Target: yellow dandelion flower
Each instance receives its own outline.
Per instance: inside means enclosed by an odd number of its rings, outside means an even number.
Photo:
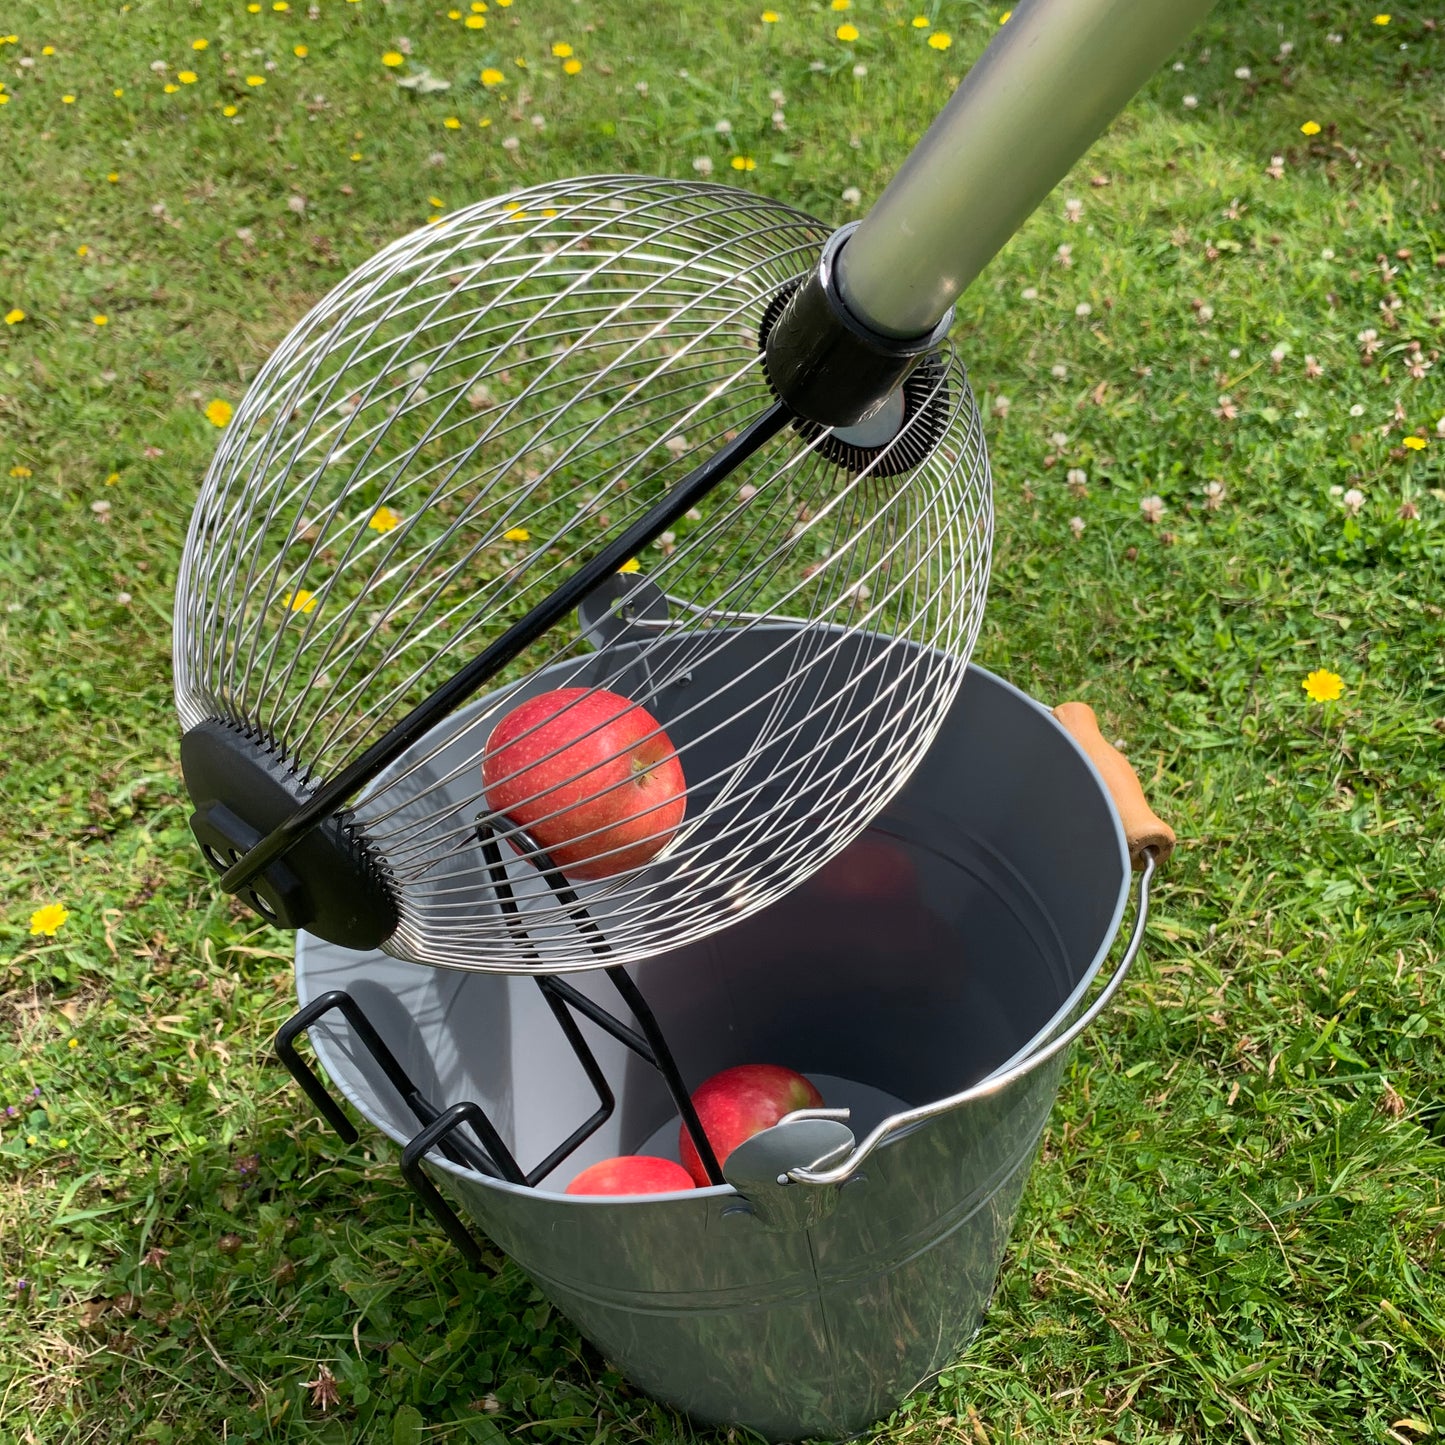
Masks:
[[[1372,19],[1372,23],[1379,26],[1384,26],[1390,24],[1392,17],[1388,12],[1375,15]]]
[[[433,195],[428,197],[429,204],[436,208],[442,208],[445,203],[442,198]]]
[[[835,32],[837,39],[846,43],[855,42],[859,37],[860,33],[857,27],[850,23],[845,23],[837,28]]]
[[[1012,15],[1012,10],[1009,10],[1002,13],[999,18],[998,23],[1001,26],[1007,24]]]
[[[1427,440],[1415,435],[1411,435],[1403,438],[1403,444],[1406,448],[1417,451],[1425,449],[1427,445]]]
[[[8,104],[10,100],[10,96],[0,91],[0,105]]]
[[[246,76],[246,84],[252,88],[263,86],[266,82],[266,78],[262,76],[252,75]]]
[[[756,169],[756,161],[749,156],[736,155],[731,158],[730,164],[733,169],[742,172],[749,172]]]
[[[30,936],[41,936],[54,937],[69,916],[69,911],[63,904],[52,902],[44,905],[33,912],[30,918],[29,930]]]
[[[568,75],[575,75],[581,72],[583,66],[581,61],[575,58],[569,58],[563,62],[562,70]]]
[[[79,1049],[79,1041],[75,1037],[68,1040],[67,1047],[72,1050]]]
[[[291,613],[311,614],[317,608],[318,600],[313,592],[303,588],[299,588],[293,593],[288,591],[281,599],[282,605],[288,608]]]
[[[204,38],[197,38],[191,42],[191,48],[195,51],[203,51],[207,49],[209,45],[208,39]]]
[[[555,42],[551,47],[551,52],[554,57],[561,58],[565,58],[573,55],[573,47],[566,42]]]
[[[479,118],[478,123],[479,127],[484,128],[491,126],[492,122],[490,117]]]
[[[760,17],[761,22],[765,24],[777,24],[781,18],[777,11],[765,10]]]
[[[468,8],[475,13],[485,13],[488,7],[484,0],[472,0]]]
[[[105,479],[105,485],[110,486],[117,485],[121,480],[119,472],[111,472]]]
[[[479,30],[486,27],[486,20],[484,16],[474,14],[467,17],[464,23],[466,28],[473,30]]]
[[[402,519],[400,515],[388,506],[382,505],[377,508],[369,519],[368,526],[373,530],[379,533],[384,533],[394,529]]]
[[[351,152],[349,159],[354,162],[359,162],[363,158],[361,152]]]
[[[851,5],[851,0],[831,0],[831,9],[835,11],[845,11],[849,9]]]
[[[1322,128],[1320,124],[1312,119],[1303,123],[1300,127],[1301,132],[1309,137],[1320,133]]]
[[[32,1134],[27,1134],[26,1139],[27,1145],[32,1146],[32,1147],[38,1144],[38,1139],[36,1135]]]
[[[248,13],[257,14],[261,12],[261,4],[252,2],[246,6]]]
[[[44,56],[53,56],[55,53],[55,47],[52,45],[46,45],[42,47],[41,54]]]
[[[941,51],[947,50],[951,45],[952,41],[950,33],[940,31],[936,31],[928,37],[928,44],[930,48]]]
[[[173,83],[166,83],[163,87],[163,92],[167,94],[175,94],[180,88],[179,86]]]
[[[77,247],[77,256],[84,258],[89,254],[89,249],[88,245],[82,244]]]
[[[16,464],[10,468],[9,475],[13,478],[26,478],[32,475],[31,469],[22,464]]]
[[[124,96],[124,89],[118,87],[112,90],[113,97],[120,98]]]
[[[911,22],[913,28],[922,29],[928,29],[931,23],[926,16],[918,15],[913,18]]]
[[[106,182],[114,184],[119,182],[120,176],[118,172],[113,171],[106,174]]]
[[[488,67],[482,70],[480,77],[481,83],[486,87],[490,88],[505,82],[505,76],[503,72],[495,68]]]
[[[105,327],[108,323],[108,315],[97,313],[91,318],[94,325],[98,327]]]
[[[74,94],[63,94],[61,98],[62,103],[68,105],[74,103],[76,98]]]
[[[238,113],[238,107],[234,104],[227,104],[222,109],[223,116],[229,118],[236,116]]]
[[[21,322],[26,319],[26,313],[21,309],[17,307],[10,310],[5,314],[4,319],[6,324],[12,326]]]
[[[504,531],[503,540],[510,542],[524,542],[530,540],[531,535],[528,529],[524,527],[514,527]]]
[[[453,21],[460,20],[462,16],[460,11],[454,9],[447,12],[447,18]]]
[[[1321,703],[1336,700],[1343,694],[1343,680],[1341,676],[1330,671],[1322,669],[1317,669],[1308,675],[1301,684],[1308,697],[1313,701]]]
[[[640,562],[635,558],[630,558],[622,564],[619,569],[619,573],[630,574],[640,571]]]
[[[189,70],[185,70],[178,73],[177,79],[184,84],[193,84],[197,82],[198,78],[197,73]]]
[[[214,399],[206,407],[204,413],[208,421],[218,428],[223,428],[228,424],[233,415],[233,409],[229,403],[222,399]]]
[[[453,116],[444,119],[443,124],[445,128],[455,130],[461,128],[461,122],[459,118]]]
[[[293,47],[293,54],[296,58],[305,59],[309,54],[309,49],[305,44],[300,44]]]
[[[513,0],[495,0],[501,9],[509,8],[513,2]]]
[[[383,65],[390,68],[394,68],[402,66],[405,62],[405,58],[400,52],[394,51],[389,51],[382,54],[381,61]]]
[[[288,0],[273,0],[272,10],[281,14],[290,10]]]

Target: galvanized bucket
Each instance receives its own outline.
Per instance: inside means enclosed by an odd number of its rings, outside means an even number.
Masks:
[[[305,1027],[325,1072],[360,1114],[404,1147],[408,1175],[464,1248],[468,1233],[420,1169],[424,1162],[487,1237],[518,1262],[601,1353],[644,1390],[709,1425],[741,1424],[771,1439],[850,1436],[879,1419],[956,1357],[979,1325],[994,1286],[1018,1203],[1070,1044],[1119,987],[1143,934],[1149,874],[1173,838],[1148,810],[1127,763],[1098,736],[1086,707],[1069,718],[1089,750],[1050,712],[996,676],[972,667],[937,743],[868,831],[808,883],[700,945],[629,968],[690,1087],[733,1063],[778,1062],[806,1073],[847,1117],[788,1120],[733,1152],[723,1187],[626,1199],[565,1196],[565,1183],[590,1162],[622,1153],[677,1154],[677,1110],[657,1070],[581,1014],[570,1015],[616,1103],[605,1123],[531,1188],[489,1176],[477,1147],[502,1142],[526,1168],[547,1160],[598,1107],[597,1086],[533,978],[432,969],[301,938],[295,971],[302,1008],[286,1040]],[[1141,891],[1131,938],[1107,985],[1086,1005],[1128,905],[1133,847]],[[616,1003],[602,975],[568,976],[582,997]],[[335,1103],[302,1067],[297,1073],[337,1127],[351,1132]]]

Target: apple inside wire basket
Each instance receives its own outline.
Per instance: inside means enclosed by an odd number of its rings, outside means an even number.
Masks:
[[[645,708],[614,692],[577,687],[552,690],[527,700],[506,714],[490,734],[481,764],[488,808],[522,831],[569,880],[595,881],[639,868],[658,855],[680,828],[686,807],[686,785],[681,762],[666,732]]]

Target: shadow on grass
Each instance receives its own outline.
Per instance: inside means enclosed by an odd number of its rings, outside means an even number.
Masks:
[[[245,1155],[217,1146],[196,1146],[183,1167],[135,1179],[136,1212],[152,1222],[111,1265],[93,1299],[46,1333],[57,1361],[56,1399],[30,1408],[67,1422],[69,1439],[174,1442],[234,1440],[340,1442],[534,1439],[553,1441],[722,1441],[637,1393],[584,1343],[510,1260],[489,1251],[483,1272],[470,1274],[407,1189],[390,1143],[368,1138],[348,1148],[304,1116],[309,1106],[295,1098],[299,1124],[275,1112],[261,1120]]]

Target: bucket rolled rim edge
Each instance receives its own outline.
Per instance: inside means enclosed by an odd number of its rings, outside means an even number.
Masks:
[[[965,674],[978,673],[1037,713],[1061,736],[1087,770],[1105,802],[1114,833],[1120,864],[1120,885],[1109,925],[1095,954],[1073,990],[1029,1041],[975,1083],[982,1084],[1017,1067],[1043,1048],[1080,1005],[1114,947],[1131,891],[1131,868],[1126,837],[1109,789],[1089,756],[1047,706],[991,670],[970,662]],[[570,1205],[604,1205],[623,1201],[639,1204],[662,1204],[698,1198],[738,1197],[730,1183],[642,1195],[568,1195],[559,1189],[522,1185],[488,1177],[437,1155],[428,1155],[427,1163],[458,1179],[507,1192],[564,1201]],[[318,1021],[317,1032],[309,1035],[312,1049],[332,1084],[359,1115],[403,1149],[421,1128],[407,1135],[376,1116],[359,1099],[344,1070],[335,1068],[324,1021]],[[303,929],[296,934],[296,955],[293,968],[299,1007],[311,1002],[303,968],[303,955],[312,939]],[[915,1124],[882,1141],[879,1148],[912,1131]],[[441,967],[414,963],[417,969]]]
[[[1074,988],[1044,1024],[1012,1055],[977,1081],[985,1083],[1017,1067],[1043,1048],[1052,1036],[1064,1027],[1087,995],[1114,948],[1131,892],[1132,868],[1126,835],[1111,793],[1099,770],[1082,746],[1054,715],[1052,710],[1014,684],[984,668],[970,665],[969,670],[983,673],[1002,689],[1027,704],[1047,721],[1069,745],[1094,781],[1104,802],[1114,834],[1120,867],[1119,887],[1110,919],[1098,949]]]

